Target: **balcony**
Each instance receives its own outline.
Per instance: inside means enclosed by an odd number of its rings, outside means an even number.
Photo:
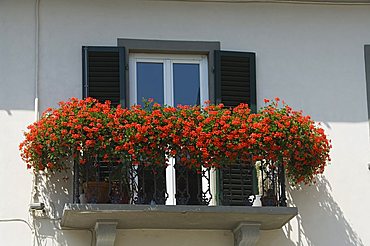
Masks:
[[[254,245],[258,238],[260,230],[268,230],[279,229],[297,214],[297,208],[289,208],[286,203],[284,170],[280,168],[273,169],[261,168],[269,165],[254,165],[250,163],[236,163],[220,170],[203,169],[198,171],[190,170],[179,164],[174,160],[175,165],[170,165],[165,168],[161,168],[117,164],[117,162],[90,161],[84,165],[74,164],[73,203],[65,205],[62,221],[62,228],[71,228],[90,229],[95,227],[95,231],[98,245],[100,238],[108,235],[113,246],[116,229],[178,229],[217,230],[232,230],[236,239],[235,245]],[[168,173],[174,173],[173,177]],[[175,183],[175,187],[170,186]],[[261,197],[261,201],[256,200]]]
[[[292,184],[312,183],[316,175],[322,173],[330,158],[329,153],[331,145],[323,130],[310,119],[283,103],[283,107],[279,107],[278,98],[256,113],[252,113],[246,104],[241,104],[232,109],[226,109],[221,105],[211,105],[204,108],[187,106],[171,107],[154,104],[143,109],[136,105],[129,109],[111,108],[109,103],[102,104],[91,98],[83,100],[73,99],[69,102],[62,103],[59,109],[49,109],[39,121],[30,126],[24,142],[20,146],[22,158],[33,171],[52,173],[73,169],[73,202],[65,205],[62,221],[62,228],[91,229],[95,226],[96,245],[114,245],[115,232],[117,228],[164,229],[233,230],[236,245],[254,245],[258,238],[260,229],[267,230],[280,228],[297,214],[297,208],[287,208],[285,185],[286,172]],[[71,169],[70,164],[71,159],[75,160]]]

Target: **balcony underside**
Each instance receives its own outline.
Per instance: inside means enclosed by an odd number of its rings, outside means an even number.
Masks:
[[[234,206],[196,206],[178,205],[174,206],[158,205],[153,206],[149,205],[108,204],[66,204],[64,210],[61,224],[62,228],[89,229],[94,228],[97,221],[113,221],[117,222],[117,229],[196,229],[219,230],[233,230],[241,223],[247,222],[260,224],[260,230],[268,230],[279,229],[295,216],[297,215],[298,209],[294,207],[266,207]]]

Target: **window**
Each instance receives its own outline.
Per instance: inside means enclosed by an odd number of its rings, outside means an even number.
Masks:
[[[218,42],[168,41],[118,39],[118,47],[83,47],[83,97],[91,96],[103,101],[111,100],[114,106],[119,104],[126,106],[141,103],[142,98],[154,98],[156,102],[169,105],[186,104],[200,104],[208,99],[217,103],[223,103],[227,106],[235,106],[242,102],[247,102],[254,110],[256,103],[255,70],[255,53],[242,52],[220,51]],[[248,205],[248,198],[253,192],[253,176],[251,163],[235,163],[228,168],[217,173],[209,174],[203,171],[201,177],[195,173],[190,174],[176,168],[176,160],[170,160],[171,164],[165,173],[165,184],[168,197],[165,204],[197,204],[194,197],[198,195],[194,190],[199,189],[210,198],[212,193],[211,204],[236,205]],[[185,192],[185,197],[175,196],[183,192],[179,190],[183,183],[183,175],[190,177],[191,183],[202,180]],[[212,185],[210,190],[205,183],[211,180]],[[161,197],[166,196],[160,192]],[[146,199],[146,203],[152,202]]]
[[[153,98],[157,103],[175,106],[179,104],[199,105],[208,99],[208,73],[207,56],[203,55],[176,55],[170,54],[166,55],[160,54],[142,54],[134,53],[129,55],[129,89],[129,99],[130,105],[141,104],[143,98]]]
[[[130,87],[129,97],[130,105],[141,104],[143,99],[153,98],[155,102],[172,106],[180,104],[185,105],[199,105],[208,99],[208,75],[207,56],[203,55],[156,54],[134,53],[129,55],[129,89]],[[182,170],[176,167],[176,160],[171,158],[165,171],[167,196],[166,205],[187,204],[197,205],[202,203],[201,199],[197,199],[198,195],[198,189],[202,189],[203,186],[207,187],[203,192],[211,198],[206,192],[208,185],[208,178],[198,178],[200,175],[194,172],[183,174],[185,170]],[[192,185],[200,179],[199,185]],[[182,179],[181,175],[186,175],[187,179]]]

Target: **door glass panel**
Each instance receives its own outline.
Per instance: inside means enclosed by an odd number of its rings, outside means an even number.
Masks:
[[[164,80],[163,63],[141,62],[137,62],[137,104],[143,106],[143,99],[153,98],[155,102],[163,105],[164,99]],[[147,204],[165,204],[166,198],[166,188],[165,169],[153,176],[153,170],[147,169],[138,169],[138,190],[140,191],[138,195],[138,203]]]
[[[149,100],[149,98],[153,98],[155,102],[163,104],[164,100],[164,80],[163,67],[163,63],[139,62],[137,62],[137,104],[143,105],[143,99]]]
[[[199,64],[194,64],[174,63],[173,66],[174,100],[175,106],[179,104],[184,105],[200,105],[200,75]],[[202,195],[201,175],[194,170],[184,169],[178,157],[175,161],[176,171],[176,204],[195,205],[201,205],[201,193]]]
[[[184,105],[200,105],[200,73],[199,64],[174,63],[173,66],[174,95],[174,100],[175,106],[179,104]]]

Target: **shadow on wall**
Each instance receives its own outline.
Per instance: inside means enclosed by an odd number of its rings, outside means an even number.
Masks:
[[[316,184],[305,188],[301,190],[289,190],[290,199],[295,206],[299,208],[299,213],[297,218],[298,222],[298,240],[297,245],[322,246],[338,245],[339,246],[349,245],[364,246],[361,240],[344,216],[342,211],[331,195],[331,186],[327,179],[324,177],[319,178]]]
[[[72,201],[72,171],[70,170],[65,172],[57,173],[52,176],[44,176],[40,175],[38,178],[38,185],[40,192],[40,201],[45,203],[47,217],[34,217],[33,222],[35,227],[39,245],[55,245],[53,244],[62,245],[91,245],[92,235],[92,231],[86,230],[75,230],[72,228],[61,230],[60,223],[65,203],[68,203]]]
[[[312,246],[345,246],[349,245],[356,246],[364,246],[362,241],[345,218],[342,211],[331,195],[331,187],[328,181],[325,177],[321,177],[315,185],[305,187],[299,190],[293,189],[288,189],[288,199],[294,206],[298,207],[299,213],[296,219],[291,221],[282,230],[268,231],[262,231],[258,246],[274,246],[278,245],[285,246],[301,246],[305,245]],[[294,232],[298,229],[298,233]]]

